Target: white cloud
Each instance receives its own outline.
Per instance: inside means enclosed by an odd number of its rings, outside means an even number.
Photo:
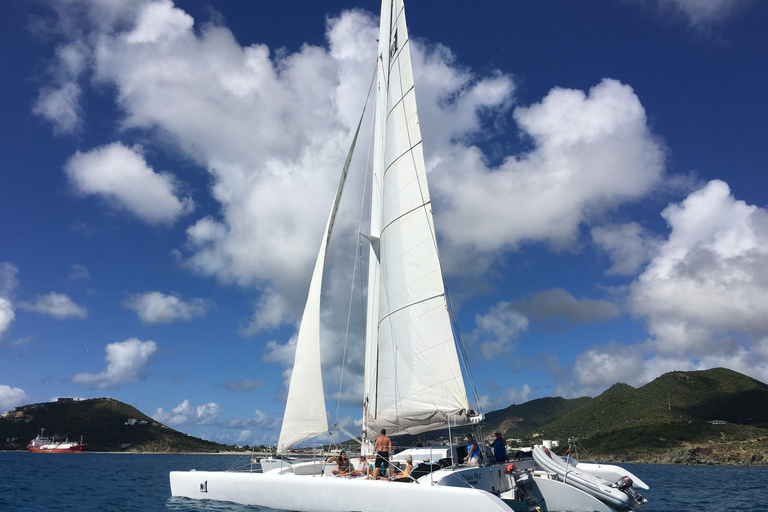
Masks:
[[[204,317],[209,309],[214,306],[211,301],[195,297],[186,303],[174,295],[166,295],[157,291],[134,295],[123,302],[123,306],[136,312],[143,323],[148,324],[158,324],[169,323],[179,320],[184,320],[188,321],[196,317]]]
[[[87,14],[96,33],[82,40],[89,45],[94,81],[114,91],[123,115],[120,128],[159,134],[167,149],[196,162],[210,174],[212,198],[220,204],[220,212],[199,219],[187,229],[187,244],[176,253],[189,268],[224,281],[260,289],[254,314],[242,333],[253,334],[296,320],[306,296],[306,288],[339,171],[363,102],[376,50],[377,23],[362,11],[347,12],[327,22],[328,49],[305,45],[295,52],[281,51],[272,54],[265,45],[240,46],[229,30],[214,23],[195,27],[187,14],[165,2],[143,3],[98,15],[93,10]],[[531,153],[507,157],[499,167],[489,168],[486,157],[474,143],[491,121],[507,116],[515,101],[513,77],[495,71],[483,77],[456,65],[455,57],[443,46],[424,47],[412,40],[425,149],[443,257],[448,273],[483,272],[503,251],[534,240],[564,249],[580,237],[580,227],[599,221],[605,212],[649,193],[663,182],[664,150],[648,129],[644,110],[630,86],[606,79],[588,92],[555,88],[539,104],[516,109],[514,117],[524,135],[534,143]],[[528,325],[523,314],[498,310],[479,319],[486,355],[512,350],[514,336]],[[115,197],[134,214],[147,207],[129,191],[95,180],[100,195]],[[325,297],[333,304],[348,300],[348,288],[341,290],[342,271],[332,265],[339,249],[331,247],[328,284],[335,287]],[[282,343],[269,342],[263,360],[291,365],[295,341]],[[165,187],[170,214],[144,213],[144,218],[176,220],[184,208],[171,181]],[[128,154],[143,176],[157,176],[141,156],[118,143],[84,154],[95,157],[109,147]],[[341,213],[333,238],[357,243],[357,223]],[[341,343],[324,352],[324,369],[338,370]],[[343,329],[327,320],[322,329],[336,343]],[[355,193],[355,183],[349,183],[345,194]],[[341,208],[356,209],[354,199]],[[460,265],[470,257],[473,265]]]
[[[146,222],[153,224],[173,223],[177,218],[192,211],[195,206],[191,198],[179,196],[179,185],[174,177],[167,173],[156,173],[146,162],[138,147],[129,148],[118,141],[84,153],[78,152],[70,158],[64,168],[70,182],[77,192],[86,195],[97,195],[126,210]]]
[[[191,405],[188,399],[186,399],[170,411],[164,411],[163,408],[158,408],[152,418],[160,422],[170,426],[195,425],[216,425],[219,417],[225,412],[222,406],[214,402],[196,406]]]
[[[756,340],[768,334],[768,255],[768,210],[734,199],[726,183],[715,179],[678,204],[669,205],[662,213],[671,229],[669,237],[660,248],[658,254],[631,286],[629,303],[633,313],[647,318],[647,331],[657,339],[653,347],[661,354],[705,353],[715,349],[710,344],[714,338],[734,332],[748,333]]]
[[[468,338],[480,339],[480,349],[485,359],[492,359],[503,353],[512,351],[515,347],[513,340],[528,329],[529,321],[526,317],[512,308],[508,302],[502,301],[492,308],[484,315],[475,316],[476,329]]]
[[[171,40],[190,31],[194,22],[193,18],[182,11],[174,7],[170,0],[162,0],[144,5],[140,12],[136,26],[126,37],[126,41],[133,44],[140,43],[154,43]]]
[[[5,411],[10,410],[20,405],[23,405],[28,402],[30,398],[25,391],[19,388],[13,388],[7,385],[0,385],[0,411],[4,412]]]
[[[38,295],[33,302],[23,301],[18,301],[18,307],[22,309],[50,315],[58,319],[76,318],[77,319],[86,319],[88,315],[87,307],[76,304],[69,296],[55,292],[51,292],[45,295]]]
[[[621,382],[635,386],[646,382],[644,373],[645,363],[643,355],[637,347],[626,346],[613,342],[605,347],[595,346],[578,356],[575,361],[573,375],[575,382],[579,389],[578,394],[593,395],[601,392],[611,385]]]
[[[628,304],[632,314],[646,322],[646,329],[653,337],[646,342],[627,346],[614,342],[606,346],[595,346],[577,357],[574,367],[574,394],[594,394],[617,382],[642,385],[669,371],[727,367],[765,382],[768,378],[768,269],[768,210],[734,199],[727,184],[719,180],[713,180],[678,204],[671,204],[662,213],[671,230],[668,239],[660,242],[655,255],[644,271],[630,286]]]
[[[479,396],[481,411],[488,412],[508,407],[513,404],[520,404],[528,401],[533,389],[526,383],[519,389],[513,386],[494,394],[493,398],[486,394]]]
[[[441,227],[451,245],[469,247],[481,255],[516,247],[527,241],[544,241],[557,248],[572,247],[579,237],[579,225],[597,220],[603,213],[624,203],[642,198],[661,184],[664,176],[664,152],[662,146],[650,132],[643,107],[631,88],[614,80],[606,79],[585,94],[579,90],[554,89],[537,105],[516,108],[514,116],[520,127],[534,142],[534,150],[519,157],[508,157],[497,169],[486,168],[483,155],[475,148],[456,146],[449,159],[436,165],[432,174],[438,199],[446,203],[436,212],[439,218],[436,224]]]
[[[19,282],[16,276],[18,273],[18,268],[9,262],[0,262],[0,296],[10,298],[14,291],[18,287]]]
[[[151,357],[157,352],[158,348],[154,341],[141,341],[136,338],[131,338],[125,341],[108,344],[105,349],[107,365],[105,370],[96,374],[84,372],[76,373],[70,381],[75,384],[90,386],[100,389],[116,386],[124,383],[141,381],[145,378],[145,368]]]
[[[612,266],[606,271],[606,275],[614,275],[627,276],[636,274],[655,254],[659,246],[660,242],[656,236],[646,230],[636,222],[632,222],[621,225],[613,225],[597,226],[591,229],[591,234],[593,242],[608,253]]]
[[[54,132],[58,134],[71,134],[81,129],[83,125],[83,110],[80,104],[83,93],[82,89],[78,82],[80,76],[87,67],[90,56],[90,49],[85,43],[76,40],[70,43],[57,46],[55,64],[49,71],[53,80],[53,85],[42,87],[33,107],[33,113],[46,119],[53,124]]]
[[[76,131],[82,126],[81,113],[79,103],[82,92],[79,86],[75,83],[70,82],[63,84],[57,88],[46,87],[41,90],[38,98],[33,108],[33,112],[38,115],[47,119],[53,123],[56,133],[71,133]]]
[[[282,424],[282,418],[274,415],[269,415],[258,409],[254,411],[254,417],[245,419],[246,420],[234,419],[228,421],[223,424],[224,428],[239,429],[244,429],[242,428],[264,431],[264,430],[268,431],[279,432]]]
[[[15,318],[15,312],[14,307],[12,302],[6,298],[0,297],[0,340],[5,332],[9,330]]]

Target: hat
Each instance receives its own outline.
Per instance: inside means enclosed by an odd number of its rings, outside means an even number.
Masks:
[[[494,433],[497,434],[501,434],[501,431],[498,430]]]

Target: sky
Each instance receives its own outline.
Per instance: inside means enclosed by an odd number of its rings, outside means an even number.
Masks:
[[[114,397],[187,434],[232,444],[277,443],[297,329],[324,225],[374,69],[379,7],[377,1],[271,2],[196,0],[7,0],[0,15],[0,410],[61,397]],[[595,396],[618,381],[639,387],[668,371],[727,367],[768,383],[768,3],[757,0],[491,1],[415,0],[406,4],[424,149],[442,264],[482,409],[486,412],[544,396]],[[323,294],[323,367],[329,422],[358,433],[362,414],[362,326],[346,318],[360,319],[359,268],[354,271],[370,131],[364,126],[331,244]]]

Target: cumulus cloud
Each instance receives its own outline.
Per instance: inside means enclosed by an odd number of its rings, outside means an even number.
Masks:
[[[84,153],[78,152],[69,159],[65,167],[65,171],[71,184],[77,192],[86,195],[96,195],[129,212],[149,224],[172,224],[177,218],[194,210],[194,201],[189,197],[180,196],[179,191],[180,185],[170,173],[157,173],[146,162],[139,147],[129,148],[118,141]]]
[[[487,359],[491,359],[503,353],[513,351],[515,347],[513,340],[528,329],[529,321],[524,315],[514,310],[508,302],[502,301],[492,308],[484,315],[475,316],[476,329],[467,339],[480,340],[480,349],[483,356]]]
[[[50,294],[36,296],[35,301],[18,301],[18,307],[22,309],[50,315],[58,319],[66,319],[70,318],[81,319],[86,319],[88,315],[86,307],[75,303],[71,298],[64,294],[53,292],[48,293]]]
[[[125,341],[108,344],[105,349],[106,353],[105,358],[107,365],[105,370],[96,374],[85,372],[76,373],[70,380],[74,384],[94,387],[100,389],[116,386],[124,383],[135,382],[145,379],[146,373],[146,367],[151,357],[157,352],[158,348],[154,341],[141,341],[136,338],[131,338]]]
[[[592,240],[599,247],[608,253],[611,265],[605,274],[624,276],[635,275],[655,254],[661,242],[655,234],[649,232],[635,222],[621,225],[607,225],[594,227],[591,231]]]
[[[514,117],[520,128],[533,142],[534,150],[517,157],[509,157],[496,169],[487,168],[482,153],[474,147],[457,150],[450,160],[436,164],[433,182],[442,204],[436,224],[441,227],[450,245],[469,247],[481,255],[517,247],[523,242],[546,242],[559,249],[573,246],[579,237],[579,227],[598,218],[608,210],[643,197],[661,184],[664,177],[664,149],[648,127],[644,109],[631,88],[615,80],[606,79],[586,93],[576,90],[555,88],[540,103],[515,109]],[[477,269],[476,264],[463,267]]]
[[[169,323],[179,320],[184,320],[188,321],[196,317],[204,317],[209,309],[214,306],[212,301],[199,298],[194,298],[186,302],[173,295],[167,295],[157,291],[133,295],[122,303],[124,307],[135,311],[144,324],[158,324]]]
[[[20,405],[22,405],[28,402],[30,398],[24,390],[6,385],[0,385],[0,411],[5,411],[10,410]]]
[[[561,329],[574,325],[604,322],[618,316],[620,311],[617,306],[605,300],[598,300],[587,298],[578,299],[566,291],[560,288],[538,292],[514,302],[501,301],[490,309],[486,314],[475,316],[476,329],[466,337],[468,341],[479,342],[481,353],[487,360],[512,351],[516,348],[514,340],[531,328],[531,324],[540,324]]]
[[[270,415],[258,409],[254,411],[254,417],[243,419],[233,419],[223,423],[222,426],[233,429],[247,429],[264,430],[276,432],[279,432],[282,425],[282,418],[274,415]]]
[[[726,182],[714,179],[681,202],[669,205],[662,213],[670,228],[668,239],[659,242],[653,258],[645,269],[630,286],[627,304],[633,314],[644,321],[651,338],[643,343],[628,345],[612,342],[605,346],[593,346],[575,360],[573,378],[578,393],[596,393],[619,381],[639,386],[669,371],[707,369],[721,365],[768,382],[768,274],[768,210],[734,199]]]
[[[679,203],[668,206],[662,213],[672,232],[646,269],[631,286],[630,305],[634,314],[647,318],[647,331],[657,339],[654,348],[662,354],[682,354],[694,351],[707,353],[715,348],[709,344],[712,339],[733,332],[747,332],[755,339],[762,339],[768,332],[768,254],[768,210],[734,199],[726,182],[714,180]]]
[[[164,411],[163,408],[158,408],[152,418],[160,422],[170,426],[195,425],[213,425],[217,424],[218,419],[224,412],[224,408],[220,405],[214,402],[196,406],[191,405],[188,399],[186,399],[170,411]]]
[[[123,115],[119,128],[161,135],[165,148],[181,154],[209,172],[212,196],[221,211],[198,219],[186,229],[187,243],[175,253],[183,264],[200,274],[259,289],[254,315],[241,332],[252,335],[298,319],[338,174],[362,105],[376,51],[377,22],[363,11],[346,12],[327,21],[327,48],[305,45],[295,52],[272,52],[264,45],[241,46],[229,30],[213,22],[200,26],[169,1],[145,2],[112,8],[94,3],[84,15],[92,33],[82,38],[95,84],[112,90]],[[494,120],[506,121],[515,104],[513,77],[496,71],[481,75],[459,66],[448,48],[411,41],[428,171],[446,272],[455,275],[486,270],[505,251],[529,242],[543,242],[559,249],[572,248],[580,233],[612,209],[638,199],[661,186],[665,152],[648,127],[644,109],[630,86],[606,79],[587,92],[556,88],[539,103],[515,108],[513,116],[523,137],[530,141],[532,150],[493,167],[475,142]],[[73,156],[66,168],[76,190],[118,201],[119,205],[151,223],[172,222],[189,210],[174,181],[154,172],[137,149],[116,143]],[[527,328],[528,318],[500,303],[495,310],[477,319],[485,356],[514,349],[514,336]],[[104,166],[115,181],[90,170],[100,161],[128,163],[141,180],[154,182],[163,198],[145,202],[120,180],[129,172],[112,165]],[[324,318],[324,363],[324,368],[337,373],[341,359],[340,326]],[[290,365],[295,347],[292,342],[269,342],[263,360]],[[357,244],[357,221],[339,214],[334,238]],[[330,248],[329,286],[345,281],[334,261],[340,249]],[[348,289],[333,289],[324,297],[333,304],[348,300]],[[341,206],[351,211],[359,201],[353,200]],[[345,193],[356,193],[352,182]]]

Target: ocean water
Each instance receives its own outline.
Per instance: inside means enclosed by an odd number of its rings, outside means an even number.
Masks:
[[[25,452],[0,452],[0,511],[75,512],[163,511],[168,512],[257,512],[263,509],[232,504],[174,498],[170,496],[168,473],[173,470],[224,470],[243,465],[244,457],[234,455],[131,454],[36,454]],[[768,512],[768,467],[690,466],[627,464],[627,468],[648,484],[652,489],[642,492],[650,502],[643,510],[647,512],[674,511],[735,511]]]

